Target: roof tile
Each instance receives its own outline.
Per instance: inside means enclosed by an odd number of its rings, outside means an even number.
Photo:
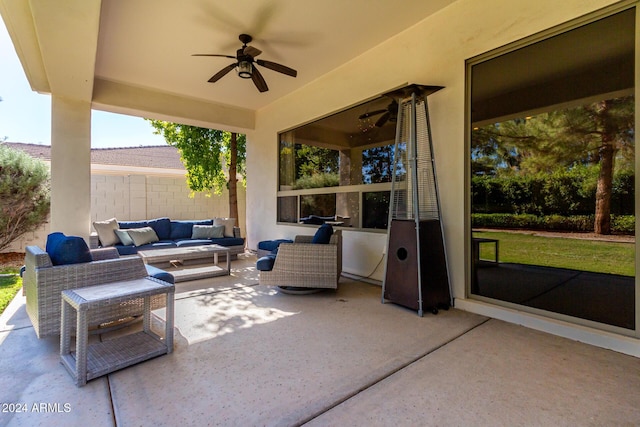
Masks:
[[[140,167],[184,170],[177,148],[168,145],[164,146],[148,146],[117,148],[91,148],[91,163],[96,164]],[[51,161],[51,146],[35,144],[10,142],[4,142],[4,144],[12,148],[24,151],[36,158],[47,161]]]

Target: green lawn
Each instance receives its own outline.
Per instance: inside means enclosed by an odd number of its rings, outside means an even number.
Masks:
[[[2,313],[22,286],[22,280],[19,275],[14,275],[10,276],[4,276],[0,277],[0,314]],[[7,271],[3,271],[3,273],[7,273]],[[14,273],[17,271],[12,271],[10,272]]]
[[[473,232],[474,237],[490,238],[499,240],[499,261],[503,262],[545,266],[578,270],[631,276],[635,276],[635,251],[633,243],[617,243],[567,238],[535,236],[521,233],[487,232]],[[493,245],[481,245],[481,259],[494,259]]]

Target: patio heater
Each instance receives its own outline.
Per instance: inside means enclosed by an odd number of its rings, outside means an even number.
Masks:
[[[439,309],[447,309],[452,305],[448,271],[439,203],[427,102],[427,96],[443,88],[439,86],[412,85],[384,94],[397,100],[399,105],[393,163],[393,171],[389,213],[387,244],[387,259],[382,290],[382,302],[389,301],[416,310],[421,317],[426,308],[436,315]]]

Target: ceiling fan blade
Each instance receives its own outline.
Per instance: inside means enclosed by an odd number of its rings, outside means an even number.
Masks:
[[[224,68],[217,73],[208,80],[208,82],[213,83],[214,83],[220,79],[232,70],[238,65],[234,63],[233,63]]]
[[[252,78],[253,81],[255,85],[260,92],[265,92],[269,90],[267,85],[263,77],[257,68],[253,67]]]
[[[246,55],[248,55],[255,58],[256,57],[262,53],[262,51],[252,46],[246,46],[244,49],[243,53]]]
[[[384,114],[376,121],[375,126],[377,127],[381,127],[388,121],[390,117],[390,113],[388,112],[387,112]]]
[[[227,58],[236,59],[236,57],[234,56],[219,54],[193,54],[190,56],[199,56],[218,57],[223,57]]]
[[[359,119],[365,119],[378,114],[384,113],[388,111],[387,109],[381,109],[383,110],[378,110],[366,113],[363,114],[359,116]]]
[[[256,60],[257,64],[267,68],[293,77],[297,77],[297,71],[293,69],[277,63],[269,61],[260,60]]]

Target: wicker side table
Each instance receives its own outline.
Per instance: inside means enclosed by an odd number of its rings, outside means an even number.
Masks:
[[[171,353],[173,349],[174,304],[175,285],[156,279],[147,277],[141,279],[118,282],[62,291],[61,340],[61,361],[74,378],[77,386],[85,385],[87,381],[109,373],[160,355]],[[92,308],[111,306],[117,311],[118,305],[137,298],[144,298],[143,331],[123,336],[110,340],[88,345],[88,313]],[[151,309],[150,296],[166,293],[166,318],[164,339],[151,331]],[[77,319],[75,352],[71,352],[71,319],[72,309],[76,311]]]

